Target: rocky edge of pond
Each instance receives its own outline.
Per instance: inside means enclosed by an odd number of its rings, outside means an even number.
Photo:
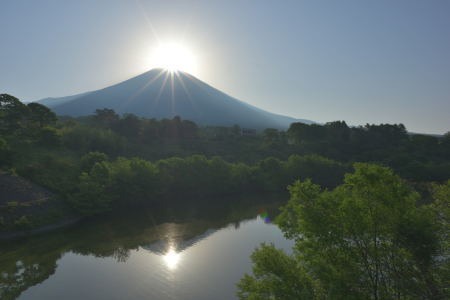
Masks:
[[[81,218],[78,217],[64,215],[64,209],[58,205],[56,201],[51,200],[55,196],[52,192],[19,176],[6,173],[0,171],[0,239],[8,239],[26,236],[41,233],[52,230],[75,223]]]

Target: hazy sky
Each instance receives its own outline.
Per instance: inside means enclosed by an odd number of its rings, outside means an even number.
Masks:
[[[335,120],[344,120],[353,125],[369,123],[404,123],[411,132],[443,133],[450,130],[450,0],[370,0],[250,1],[208,1],[66,0],[0,0],[0,93],[6,92],[26,101],[52,96],[65,96],[105,87],[151,69],[149,57],[157,41],[155,35],[162,41],[181,40],[198,58],[198,69],[194,76],[239,99],[272,112],[323,122]]]

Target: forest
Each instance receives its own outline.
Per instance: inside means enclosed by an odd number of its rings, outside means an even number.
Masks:
[[[3,93],[0,97],[0,167],[3,172],[21,176],[51,191],[54,195],[50,201],[58,202],[62,214],[81,215],[93,215],[109,211],[119,207],[134,207],[142,205],[160,205],[170,201],[182,201],[184,196],[206,196],[243,193],[282,192],[296,180],[310,180],[326,188],[333,188],[342,183],[345,174],[352,171],[354,162],[369,162],[389,167],[421,192],[428,200],[430,182],[444,182],[450,178],[450,133],[440,137],[408,133],[402,124],[367,125],[363,127],[350,127],[343,121],[330,122],[323,125],[313,124],[293,123],[287,131],[268,128],[262,132],[247,131],[238,126],[228,127],[216,127],[200,126],[188,120],[182,120],[178,117],[160,120],[139,118],[131,114],[120,116],[110,109],[97,109],[93,115],[76,118],[57,116],[45,106],[37,103],[24,104],[12,96]],[[23,215],[3,214],[2,227],[10,229]],[[3,204],[3,211],[17,210],[17,204],[13,199]],[[25,216],[28,220],[34,216]]]
[[[283,193],[289,190],[291,198],[282,208],[276,222],[287,238],[295,240],[294,254],[288,255],[271,245],[263,245],[253,253],[253,275],[244,276],[238,285],[240,299],[442,299],[449,293],[444,281],[449,275],[448,248],[450,184],[450,133],[440,136],[409,133],[402,124],[386,124],[352,127],[341,121],[318,124],[293,123],[286,131],[270,128],[260,132],[245,128],[201,126],[179,117],[160,120],[141,118],[131,114],[120,116],[110,109],[97,109],[92,115],[76,118],[55,115],[49,108],[37,103],[25,104],[11,95],[1,94],[0,102],[0,173],[19,176],[48,190],[53,195],[48,199],[22,203],[9,198],[0,200],[0,233],[28,230],[66,218],[94,217],[114,211],[131,210],[141,207],[156,208],[179,204],[195,205],[195,199],[220,199],[224,195]],[[46,213],[42,214],[42,207],[47,207]]]

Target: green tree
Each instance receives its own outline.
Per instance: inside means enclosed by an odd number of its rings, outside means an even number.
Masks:
[[[446,287],[445,291],[447,296],[450,296],[450,291],[448,283],[448,278],[450,278],[450,179],[444,184],[440,185],[434,184],[432,192],[434,202],[430,205],[438,224],[437,228],[435,231],[439,239],[438,247],[435,256],[438,257],[438,261],[432,261],[429,263],[436,267],[436,274],[430,274],[434,277],[429,280],[438,281],[437,285]]]
[[[108,157],[105,153],[97,152],[89,152],[82,157],[80,161],[80,166],[82,171],[85,172],[89,172],[95,164],[100,162],[107,161],[108,161]]]
[[[323,190],[309,180],[299,181],[289,187],[291,198],[289,202],[282,210],[277,222],[287,238],[294,239],[296,243],[293,255],[282,259],[291,261],[290,265],[298,270],[299,276],[304,273],[303,285],[300,289],[291,284],[283,284],[284,280],[291,278],[290,271],[267,267],[271,260],[278,261],[285,255],[263,246],[254,261],[256,272],[253,277],[246,276],[238,286],[241,299],[295,299],[289,296],[279,294],[278,289],[282,287],[288,290],[285,295],[293,295],[299,291],[310,292],[314,296],[294,297],[298,299],[311,299],[325,294],[327,299],[437,299],[443,295],[443,288],[436,278],[437,274],[435,266],[439,261],[437,254],[439,239],[435,233],[438,225],[429,210],[416,206],[417,194],[387,167],[359,163],[354,165],[355,172],[346,176],[343,184],[331,191]],[[263,284],[267,278],[279,278],[279,285]],[[409,228],[415,234],[405,234],[405,228]],[[257,259],[260,256],[266,256],[264,260]],[[266,286],[258,290],[257,286]]]
[[[80,178],[77,188],[77,192],[70,196],[70,201],[73,207],[80,213],[84,215],[94,215],[103,213],[112,209],[113,202],[116,198],[114,194],[111,193],[109,189],[112,182],[112,174],[110,166],[107,163],[104,162],[95,164],[90,173],[83,172]]]
[[[31,103],[27,104],[27,108],[28,107],[30,112],[29,116],[29,120],[34,123],[35,123],[41,128],[46,126],[53,125],[56,123],[57,119],[56,114],[47,107],[41,104],[37,103]]]
[[[289,128],[287,132],[290,138],[296,143],[301,143],[317,141],[325,139],[327,134],[327,128],[323,126],[316,124],[307,124],[299,122],[295,123],[292,123]]]
[[[128,138],[134,138],[134,139],[139,137],[141,133],[142,125],[139,118],[136,115],[132,114],[125,114],[123,118],[116,122],[115,122],[113,127],[116,132]]]
[[[28,230],[32,228],[33,226],[32,222],[29,219],[26,215],[21,216],[21,217],[14,221],[14,225],[17,229],[22,230]]]
[[[29,113],[28,107],[21,102],[15,97],[8,94],[0,94],[0,132],[11,134],[12,133],[24,126],[24,123]]]
[[[107,123],[117,121],[120,119],[119,115],[112,109],[105,108],[103,109],[96,109],[94,116],[94,120],[97,122],[103,123]]]
[[[277,249],[272,245],[268,245],[262,244],[261,247],[254,252],[251,257],[254,264],[253,271],[254,277],[246,274],[238,284],[238,295],[240,299],[323,299],[323,292],[319,281],[315,280],[295,258],[287,255],[282,251]]]
[[[263,131],[264,142],[269,145],[270,145],[277,142],[280,134],[278,129],[270,128],[268,128]]]
[[[345,121],[332,121],[334,122],[330,122],[326,123],[324,127],[327,129],[328,136],[327,139],[336,145],[336,144],[345,143],[349,142],[350,136],[350,129],[347,125]]]
[[[6,140],[0,137],[0,168],[4,166],[9,166],[12,162],[13,154],[14,154],[11,150]]]
[[[35,138],[37,139],[37,143],[43,146],[48,147],[55,147],[60,146],[61,142],[61,137],[58,131],[55,129],[51,127],[40,128],[36,133],[35,131]]]
[[[112,196],[116,197],[114,204],[120,207],[127,207],[147,205],[154,203],[160,191],[160,181],[158,171],[155,165],[148,161],[136,158],[130,159],[120,158],[109,165],[111,170],[111,182],[108,189]]]
[[[285,164],[278,159],[272,157],[268,157],[257,164],[257,178],[258,182],[263,189],[267,191],[277,191],[284,190],[286,186],[285,168]]]

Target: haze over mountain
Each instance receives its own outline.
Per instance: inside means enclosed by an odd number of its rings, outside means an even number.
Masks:
[[[39,100],[33,101],[29,101],[32,102],[37,102],[44,105],[48,107],[53,107],[64,103],[69,102],[75,99],[88,94],[91,92],[87,92],[83,93],[69,96],[61,97],[52,97],[44,98]]]
[[[43,99],[38,101],[50,107],[59,115],[79,116],[93,114],[96,109],[110,108],[120,114],[131,113],[141,117],[161,119],[166,118],[172,118],[177,115],[184,119],[192,120],[200,125],[212,125],[231,126],[236,124],[242,127],[260,129],[272,127],[283,129],[288,128],[292,122],[299,122],[312,123],[312,121],[294,118],[271,113],[236,99],[218,90],[187,73],[178,71],[172,72],[160,69],[153,69],[147,72],[122,82],[103,89],[77,95],[59,98]]]

